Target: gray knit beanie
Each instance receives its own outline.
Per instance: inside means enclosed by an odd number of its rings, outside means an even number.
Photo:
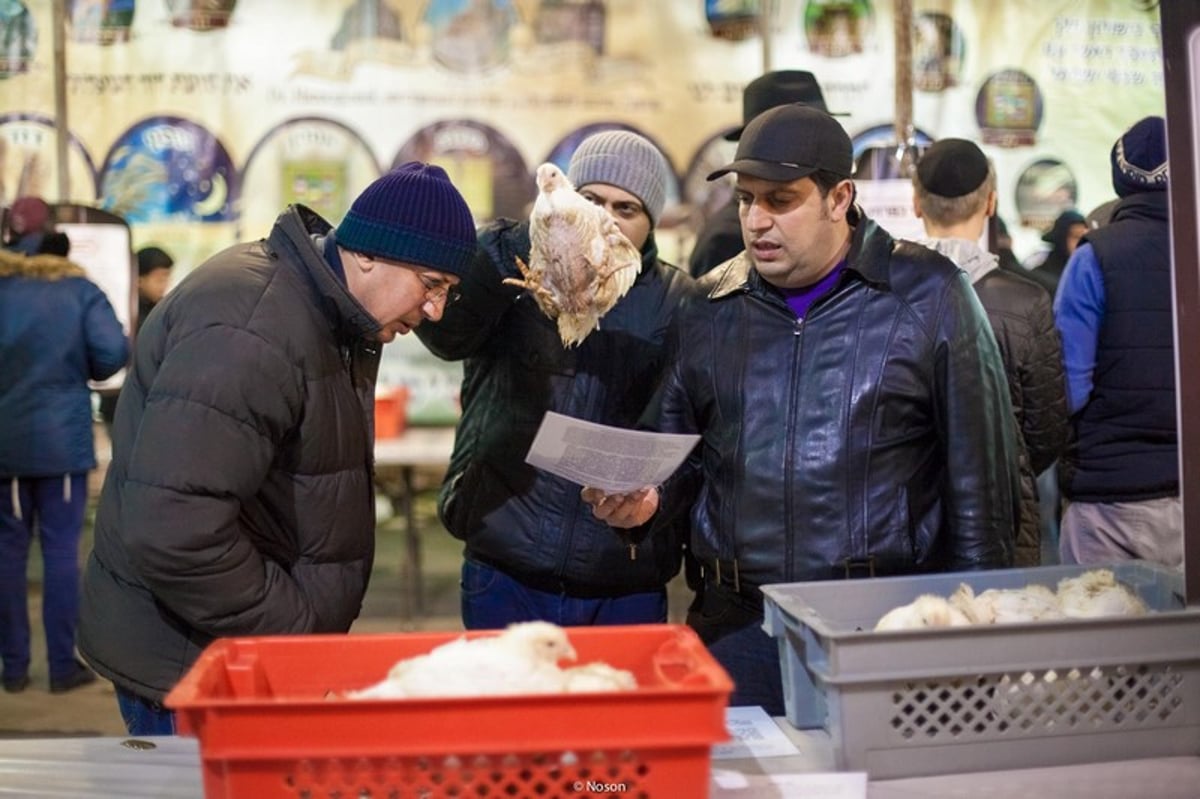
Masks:
[[[624,130],[611,130],[594,134],[583,141],[575,151],[568,167],[567,179],[577,188],[592,183],[601,183],[615,186],[637,197],[644,206],[653,226],[657,224],[664,206],[668,179],[671,169],[661,152],[643,136]]]
[[[349,250],[376,257],[414,264],[460,276],[465,275],[474,255],[476,239],[473,218],[467,203],[441,167],[414,161],[406,163],[374,181],[354,200],[348,212],[336,229],[336,242]]]

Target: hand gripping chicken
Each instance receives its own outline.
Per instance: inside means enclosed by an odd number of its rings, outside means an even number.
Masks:
[[[564,347],[577,345],[599,326],[599,321],[632,286],[641,268],[641,254],[621,231],[608,211],[581,196],[560,169],[552,163],[544,163],[537,170],[538,195],[531,212],[529,230],[531,243],[530,262],[527,266],[518,256],[516,263],[523,276],[521,280],[510,278],[503,281],[528,290],[546,316],[555,321]]]

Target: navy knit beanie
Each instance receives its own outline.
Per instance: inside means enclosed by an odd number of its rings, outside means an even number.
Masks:
[[[1115,191],[1120,198],[1136,193],[1152,191],[1166,191],[1168,182],[1168,169],[1164,118],[1160,116],[1152,116],[1141,119],[1119,137],[1111,150],[1112,182]]]
[[[464,276],[475,252],[476,237],[473,219],[466,202],[440,166],[410,161],[374,181],[353,202],[349,211],[336,229],[336,238],[339,245],[349,250],[384,259],[420,265],[438,271]]]

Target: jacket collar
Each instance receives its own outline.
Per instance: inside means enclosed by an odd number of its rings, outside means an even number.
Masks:
[[[868,282],[884,286],[889,285],[890,255],[894,242],[890,234],[862,213],[856,205],[851,215],[851,221],[854,225],[850,247],[846,257],[846,271],[856,273]],[[736,293],[760,293],[767,290],[767,283],[753,266],[752,260],[744,250],[716,271],[708,295],[709,299],[717,299]]]
[[[46,254],[28,255],[14,251],[0,250],[0,277],[20,277],[38,280],[54,281],[71,277],[86,277],[86,272],[82,267],[62,256]]]
[[[350,338],[373,339],[382,327],[339,280],[323,257],[321,242],[333,227],[315,212],[305,206],[297,204],[288,207],[278,218],[268,240],[269,249],[285,254],[305,276],[317,295],[323,312],[339,335]]]
[[[1109,220],[1109,224],[1122,219],[1137,218],[1164,220],[1168,218],[1169,200],[1168,192],[1157,191],[1153,192],[1143,192],[1132,194],[1120,199]]]

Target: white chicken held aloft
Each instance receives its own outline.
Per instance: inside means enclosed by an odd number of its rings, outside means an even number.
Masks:
[[[530,292],[545,315],[556,322],[560,338],[566,347],[578,345],[598,326],[600,320],[632,286],[641,268],[641,254],[621,231],[613,217],[602,207],[592,203],[579,194],[559,168],[550,162],[537,168],[536,177],[539,192],[530,215],[529,232],[531,244],[529,265],[515,259],[523,279],[507,278],[504,283],[519,286]]]
[[[534,621],[513,624],[495,636],[469,638],[462,636],[435,648],[428,653],[403,660],[393,666],[384,680],[365,689],[347,692],[346,697],[352,699],[415,697],[449,697],[557,693],[563,691],[563,673],[558,664],[560,660],[575,661],[576,655],[563,628],[546,622]]]
[[[961,583],[949,600],[952,605],[961,611],[973,624],[999,624],[1063,618],[1055,593],[1043,585],[1031,584],[1019,589],[988,589],[977,595],[969,585]]]
[[[1064,615],[1071,618],[1092,618],[1108,616],[1139,616],[1147,614],[1147,606],[1136,594],[1118,581],[1111,569],[1091,569],[1075,578],[1065,578],[1059,582],[1057,594],[1060,607]]]
[[[874,629],[878,631],[885,631],[939,627],[948,627],[969,626],[971,622],[960,610],[952,605],[945,598],[931,594],[925,594],[918,597],[911,603],[892,609],[879,620]]]

